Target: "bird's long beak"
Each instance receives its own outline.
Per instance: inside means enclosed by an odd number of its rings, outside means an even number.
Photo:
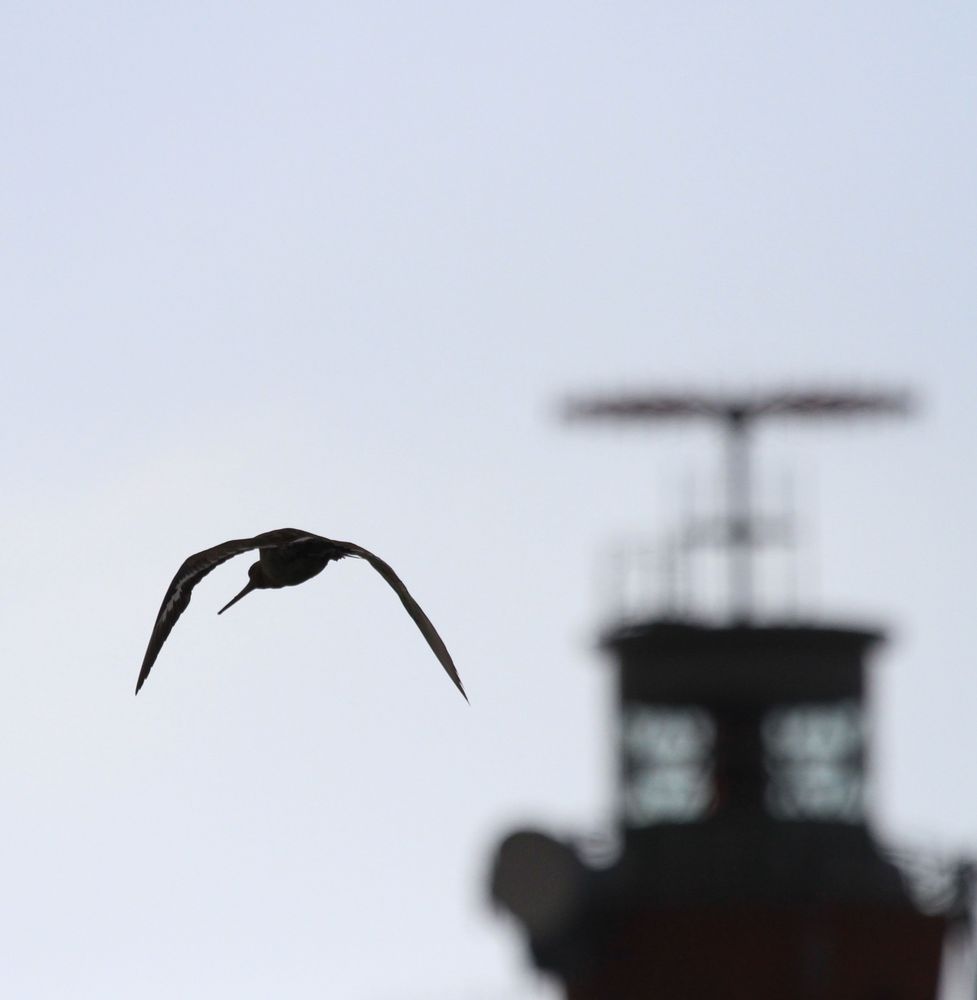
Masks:
[[[230,601],[218,612],[219,616],[221,614],[251,591],[257,588],[256,584],[253,580],[249,580],[248,584]]]

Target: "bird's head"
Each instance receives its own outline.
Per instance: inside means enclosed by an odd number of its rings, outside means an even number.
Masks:
[[[253,590],[258,589],[266,588],[268,584],[261,565],[260,561],[251,565],[248,570],[249,582],[241,591],[217,613],[221,614],[238,601]]]

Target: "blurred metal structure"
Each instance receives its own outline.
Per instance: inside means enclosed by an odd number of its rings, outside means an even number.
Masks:
[[[970,868],[959,864],[909,864],[877,841],[867,809],[869,747],[866,696],[870,657],[884,639],[881,630],[828,623],[757,621],[752,617],[750,553],[757,540],[756,517],[750,505],[749,440],[753,423],[763,417],[907,413],[911,404],[904,393],[774,393],[732,397],[660,393],[572,403],[566,413],[576,418],[648,419],[704,417],[720,423],[727,436],[727,497],[723,539],[730,551],[731,620],[721,623],[653,616],[611,625],[600,644],[613,663],[618,694],[617,727],[618,790],[613,850],[603,852],[535,830],[515,831],[500,844],[492,869],[490,893],[524,928],[534,963],[557,977],[568,1000],[674,1000],[721,997],[733,1000],[936,1000],[946,943],[969,916]]]
[[[912,396],[906,391],[818,390],[786,390],[773,392],[745,394],[674,392],[625,393],[576,399],[565,404],[564,415],[570,421],[612,421],[620,423],[643,423],[682,420],[708,420],[723,429],[725,449],[725,516],[713,541],[728,549],[729,601],[731,618],[742,623],[750,619],[753,607],[752,549],[764,542],[766,532],[753,511],[751,444],[757,423],[775,418],[811,418],[869,416],[902,416],[912,412]]]

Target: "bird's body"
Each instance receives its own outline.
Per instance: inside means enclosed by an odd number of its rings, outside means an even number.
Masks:
[[[231,540],[190,556],[179,569],[165,595],[149,642],[136,686],[137,695],[172,628],[189,603],[193,587],[216,566],[241,553],[258,548],[260,559],[249,568],[249,581],[243,590],[221,609],[220,614],[251,591],[257,589],[274,589],[301,584],[320,573],[330,562],[350,556],[366,560],[380,573],[397,594],[447,673],[467,700],[462,683],[448,651],[433,625],[390,566],[371,552],[353,543],[333,540],[297,529],[286,528],[263,533],[248,539]]]
[[[323,545],[307,544],[305,551],[289,551],[288,545],[260,549],[259,562],[267,587],[276,588],[294,586],[307,581],[324,570],[330,561],[338,560],[349,554],[342,546],[325,539],[316,539]]]

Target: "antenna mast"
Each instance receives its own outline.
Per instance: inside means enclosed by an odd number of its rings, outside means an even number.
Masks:
[[[731,618],[736,622],[744,623],[750,620],[753,610],[753,551],[763,540],[763,532],[752,506],[751,448],[755,423],[774,417],[805,417],[881,415],[907,415],[912,410],[912,399],[907,391],[815,391],[756,392],[742,395],[660,392],[638,393],[570,399],[563,412],[568,420],[611,420],[628,423],[673,420],[707,419],[720,426],[724,435],[726,496],[719,541],[728,553],[728,586]]]

